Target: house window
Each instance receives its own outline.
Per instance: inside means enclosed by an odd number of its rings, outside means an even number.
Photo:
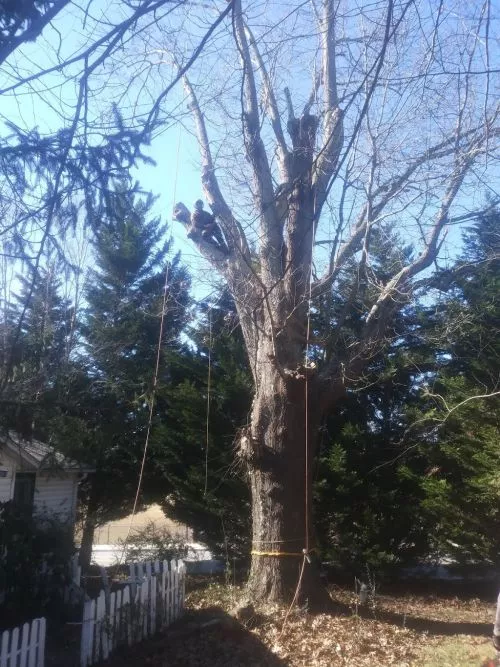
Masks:
[[[17,472],[15,476],[13,502],[17,507],[26,511],[32,513],[35,487],[36,473],[30,472]]]

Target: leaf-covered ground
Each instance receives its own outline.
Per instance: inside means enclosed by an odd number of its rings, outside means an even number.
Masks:
[[[450,596],[397,594],[380,594],[365,608],[357,607],[355,593],[336,585],[331,591],[339,613],[332,615],[310,615],[300,610],[292,611],[285,624],[286,609],[261,609],[243,626],[226,613],[236,604],[239,590],[216,582],[190,592],[187,602],[189,611],[183,620],[163,635],[119,655],[107,663],[113,667],[131,667],[146,665],[153,667],[389,667],[478,667],[495,654],[490,642],[494,605],[475,598],[465,600]]]

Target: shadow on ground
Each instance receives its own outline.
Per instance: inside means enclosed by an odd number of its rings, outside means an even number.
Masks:
[[[103,667],[187,667],[287,667],[287,663],[276,656],[253,634],[218,607],[189,613],[180,621],[158,636],[131,648],[118,650],[111,659],[103,663]]]
[[[493,623],[485,623],[442,621],[416,616],[409,614],[403,614],[382,610],[358,607],[357,613],[359,617],[369,620],[375,620],[397,626],[406,628],[420,632],[425,632],[430,635],[439,636],[465,635],[490,637],[492,633]],[[350,606],[338,601],[334,601],[334,607],[333,614],[341,614],[347,616],[353,616],[353,610]]]

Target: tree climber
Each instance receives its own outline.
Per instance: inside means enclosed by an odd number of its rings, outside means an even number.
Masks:
[[[214,215],[209,213],[203,209],[203,201],[197,200],[194,204],[194,209],[191,215],[185,205],[181,202],[175,205],[174,210],[174,218],[184,224],[188,230],[187,236],[195,241],[201,237],[201,239],[213,245],[222,251],[227,252],[227,247]]]

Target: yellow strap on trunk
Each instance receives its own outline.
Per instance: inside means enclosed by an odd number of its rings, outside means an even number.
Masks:
[[[252,550],[251,553],[252,556],[258,556],[281,557],[288,557],[290,556],[295,557],[307,555],[304,551],[298,552],[269,551],[260,551]],[[308,553],[314,551],[314,549],[310,549]]]

